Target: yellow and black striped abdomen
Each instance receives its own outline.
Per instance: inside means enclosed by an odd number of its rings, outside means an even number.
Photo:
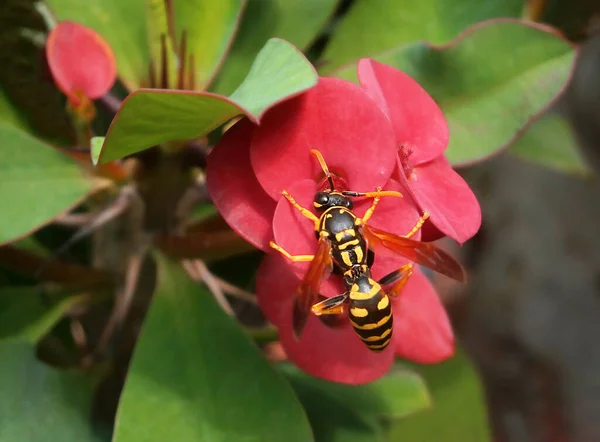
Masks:
[[[393,317],[390,299],[375,281],[365,276],[361,276],[355,281],[350,290],[349,295],[350,300],[349,305],[349,316],[351,323],[359,337],[367,346],[370,349],[377,352],[383,351],[391,341],[393,325]]]

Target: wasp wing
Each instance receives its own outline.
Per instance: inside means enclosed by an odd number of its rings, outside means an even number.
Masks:
[[[364,224],[360,230],[368,242],[370,247],[382,246],[418,264],[422,265],[456,280],[464,282],[466,278],[464,269],[453,257],[438,247],[431,243],[418,241],[408,238],[390,233],[374,227]]]
[[[329,240],[324,237],[320,237],[315,255],[304,277],[297,290],[294,301],[293,312],[293,328],[296,338],[299,338],[305,325],[313,305],[320,301],[319,292],[321,283],[328,277],[332,270],[333,264],[330,252],[331,248]]]

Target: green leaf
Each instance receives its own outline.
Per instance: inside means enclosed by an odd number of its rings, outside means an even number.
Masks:
[[[204,90],[220,64],[230,45],[242,14],[245,0],[188,0],[174,2],[176,37],[180,37],[184,30],[187,34],[187,53],[193,56],[195,76],[195,89]]]
[[[471,25],[484,20],[499,17],[519,17],[523,4],[523,0],[484,1],[480,0],[422,0],[403,3],[401,7],[396,0],[356,0],[333,34],[326,48],[322,59],[324,63],[322,71],[328,72],[346,63],[365,57],[369,57],[418,40],[424,40],[434,44],[446,43],[454,38],[462,31]]]
[[[482,389],[476,373],[472,367],[470,362],[462,351],[458,351],[453,358],[443,363],[434,365],[414,366],[423,376],[433,397],[434,406],[430,409],[405,418],[390,422],[389,433],[389,440],[398,440],[414,442],[429,442],[439,440],[441,434],[444,442],[491,442],[488,419]]]
[[[546,114],[539,120],[533,124],[508,151],[525,160],[563,172],[586,175],[592,172],[580,153],[580,149],[573,133],[567,121],[559,115]]]
[[[340,405],[351,409],[358,414],[376,417],[397,418],[406,416],[431,407],[431,400],[425,384],[420,375],[404,366],[398,364],[384,377],[371,383],[355,386],[325,381],[306,374],[291,364],[280,364],[280,369],[290,380],[295,389],[305,386],[310,386],[317,389]]]
[[[51,330],[69,309],[84,299],[80,296],[63,297],[57,301],[51,301],[43,298],[40,290],[34,287],[8,287],[0,288],[0,339],[17,338],[35,343]]]
[[[372,383],[356,386],[352,386],[325,381],[311,376],[304,373],[290,363],[279,364],[280,370],[286,375],[308,413],[316,440],[321,441],[361,441],[385,441],[382,420],[403,417],[427,409],[432,405],[425,384],[420,376],[399,364],[386,376]]]
[[[119,406],[116,424],[114,442],[145,442],[175,440],[179,442],[212,441],[311,441],[312,437],[307,419],[291,388],[269,364],[232,318],[225,313],[206,289],[190,280],[179,265],[157,255],[159,283],[140,335],[134,354]]]
[[[103,144],[105,140],[105,137],[97,136],[91,138],[91,151],[90,151],[92,163],[95,165],[99,162],[98,161],[102,148]]]
[[[28,128],[28,124],[24,118],[12,104],[9,100],[2,88],[0,88],[0,123],[6,123],[13,126],[17,127],[27,132]]]
[[[215,83],[211,86],[211,90],[224,95],[230,94],[244,78],[259,50],[269,38],[277,37],[287,41],[302,50],[306,49],[334,11],[339,1],[335,0],[249,0],[233,45],[220,70]]]
[[[12,340],[0,341],[0,414],[2,421],[0,428],[0,441],[5,442],[63,441],[96,442],[100,440],[94,433],[91,423],[91,404],[93,384],[89,378],[75,373],[55,370],[36,360],[34,355],[35,349],[33,345],[27,342]]]
[[[143,84],[147,78],[150,61],[150,49],[147,40],[148,33],[146,19],[146,0],[90,0],[86,1],[74,0],[45,0],[59,20],[70,20],[87,26],[95,30],[109,43],[115,54],[120,78],[129,90],[135,90]]]
[[[436,100],[447,118],[450,129],[450,143],[446,154],[451,162],[456,165],[466,164],[480,160],[510,145],[530,123],[552,103],[562,91],[569,79],[573,68],[576,52],[571,45],[544,27],[514,20],[491,20],[472,27],[449,45],[440,47],[434,47],[418,42],[372,58],[378,61],[395,67],[414,77]],[[338,76],[356,81],[356,66],[352,65],[336,72]]]
[[[381,422],[372,415],[362,415],[358,410],[354,410],[349,404],[341,403],[317,385],[300,382],[295,379],[289,379],[307,414],[310,421],[315,440],[321,442],[381,442],[385,440]]]
[[[281,101],[296,95],[314,86],[319,81],[313,67],[297,49],[283,40],[271,39],[263,48],[256,59],[248,76],[235,92],[228,98],[209,93],[165,90],[139,90],[129,95],[111,124],[98,159],[100,164],[115,160],[165,142],[191,139],[203,136],[237,115],[245,115],[253,121],[258,122],[262,114],[270,107]]]
[[[77,163],[48,145],[14,127],[0,122],[0,146],[11,154],[0,155],[0,206],[4,212],[0,219],[0,243],[13,241],[42,226],[54,217],[75,205],[89,193],[92,187],[92,182],[86,178]]]

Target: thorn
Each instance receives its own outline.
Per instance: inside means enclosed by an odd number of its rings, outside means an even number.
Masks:
[[[177,88],[181,90],[185,90],[185,78],[186,56],[187,36],[187,32],[184,30],[182,33],[179,49],[179,58],[178,77]]]

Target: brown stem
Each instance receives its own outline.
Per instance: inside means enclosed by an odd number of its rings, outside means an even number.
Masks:
[[[122,104],[122,100],[117,97],[110,92],[108,92],[97,100],[99,102],[109,111],[115,114],[118,112]]]
[[[523,8],[522,19],[536,22],[540,21],[546,5],[548,0],[527,0]]]
[[[226,258],[255,250],[254,247],[244,240],[231,230],[222,230],[220,231],[198,232],[191,232],[184,236],[164,236],[156,239],[156,245],[166,254],[172,257],[182,259],[194,259],[213,260]]]
[[[204,282],[211,292],[219,304],[227,314],[234,316],[234,311],[226,298],[222,289],[215,277],[201,260],[183,260],[182,265],[190,277],[195,281]]]
[[[257,305],[257,300],[255,294],[242,289],[222,279],[215,275],[213,275],[214,278],[224,292],[241,300]]]
[[[131,255],[127,268],[125,277],[125,281],[122,288],[115,299],[113,309],[105,327],[99,339],[96,347],[90,358],[90,360],[103,354],[108,346],[116,330],[121,326],[129,311],[133,300],[143,261],[146,255],[146,248],[137,253]]]
[[[38,255],[15,247],[11,245],[0,247],[0,266],[11,270],[22,275],[33,277],[37,274],[39,279],[50,282],[85,287],[107,286],[112,284],[112,275],[108,272],[78,264],[55,260],[46,265],[43,272],[39,271],[46,259]]]

